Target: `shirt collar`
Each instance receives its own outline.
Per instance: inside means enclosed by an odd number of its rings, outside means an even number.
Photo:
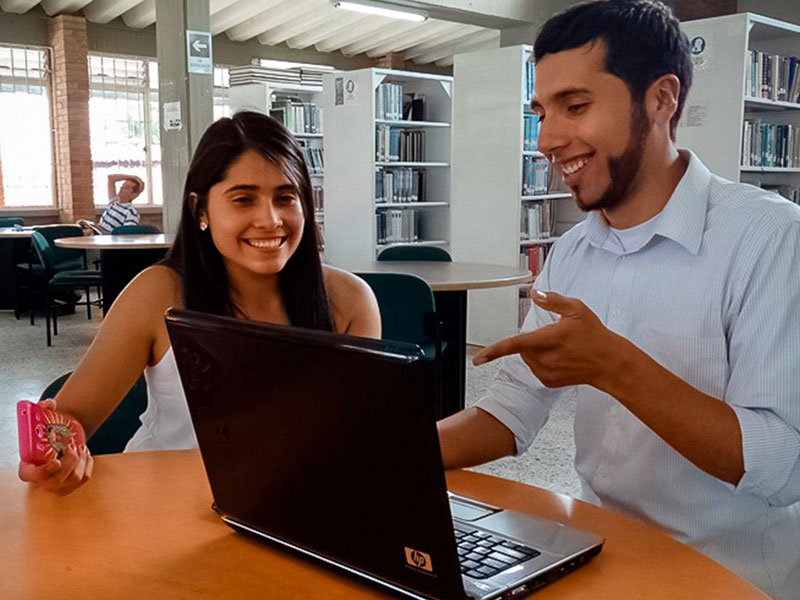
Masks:
[[[705,227],[709,196],[709,188],[712,174],[691,150],[680,150],[681,154],[688,159],[688,165],[686,170],[660,215],[659,221],[653,232],[653,236],[658,235],[671,239],[679,244],[692,254],[698,254]],[[587,237],[590,243],[598,248],[602,247],[610,232],[608,224],[601,211],[593,211],[588,214],[579,237]]]

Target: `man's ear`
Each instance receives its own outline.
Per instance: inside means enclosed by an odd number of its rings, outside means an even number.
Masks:
[[[666,126],[669,130],[671,120],[677,110],[681,84],[677,76],[673,74],[665,74],[650,84],[646,94],[646,103],[648,115],[654,124]]]

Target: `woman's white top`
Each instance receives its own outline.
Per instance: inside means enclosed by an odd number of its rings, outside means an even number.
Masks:
[[[125,451],[181,449],[193,448],[198,446],[172,348],[171,345],[158,363],[143,370],[147,386],[148,403],[147,408],[140,418],[142,424],[126,446]]]

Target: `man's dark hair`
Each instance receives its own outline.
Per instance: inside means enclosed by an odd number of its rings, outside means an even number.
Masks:
[[[676,111],[670,122],[671,136],[674,142],[676,130],[692,80],[692,65],[688,37],[680,30],[679,22],[669,7],[659,1],[641,0],[598,0],[573,6],[549,19],[541,29],[534,44],[534,61],[538,62],[546,55],[577,48],[600,39],[605,43],[605,69],[625,82],[635,102],[641,102],[650,84],[665,74],[674,74],[680,80],[680,89]]]

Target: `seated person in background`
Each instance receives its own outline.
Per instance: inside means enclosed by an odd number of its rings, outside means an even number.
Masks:
[[[115,408],[143,371],[148,387],[148,407],[141,417],[142,424],[125,450],[178,449],[195,447],[196,440],[163,315],[170,306],[268,323],[282,324],[380,338],[380,317],[376,299],[365,282],[354,275],[321,264],[310,177],[299,146],[289,132],[274,119],[257,113],[241,112],[213,123],[204,134],[195,152],[185,182],[181,220],[173,246],[164,261],[141,272],[117,298],[83,360],[53,400],[45,400],[46,405],[77,418],[89,437]],[[19,477],[62,495],[76,489],[91,476],[93,461],[86,447],[68,450],[61,458],[40,466],[20,462]]]
[[[466,467],[525,451],[547,420],[553,403],[569,395],[577,399],[574,427],[576,449],[575,466],[582,483],[582,498],[654,525],[741,575],[775,598],[800,599],[800,255],[800,208],[775,194],[713,175],[692,152],[675,148],[676,127],[692,80],[690,44],[666,5],[644,0],[610,0],[576,5],[546,22],[535,42],[535,97],[532,107],[540,121],[538,148],[563,175],[586,219],[565,233],[554,245],[532,294],[533,304],[519,335],[499,342],[474,356],[476,365],[508,354],[491,389],[475,406],[438,423],[445,466]]]
[[[139,225],[140,215],[132,203],[142,192],[145,186],[143,180],[136,175],[112,174],[108,176],[108,189],[109,203],[101,217],[98,226],[104,233],[111,233],[114,228],[126,225]],[[118,193],[115,188],[118,181],[123,181]]]

